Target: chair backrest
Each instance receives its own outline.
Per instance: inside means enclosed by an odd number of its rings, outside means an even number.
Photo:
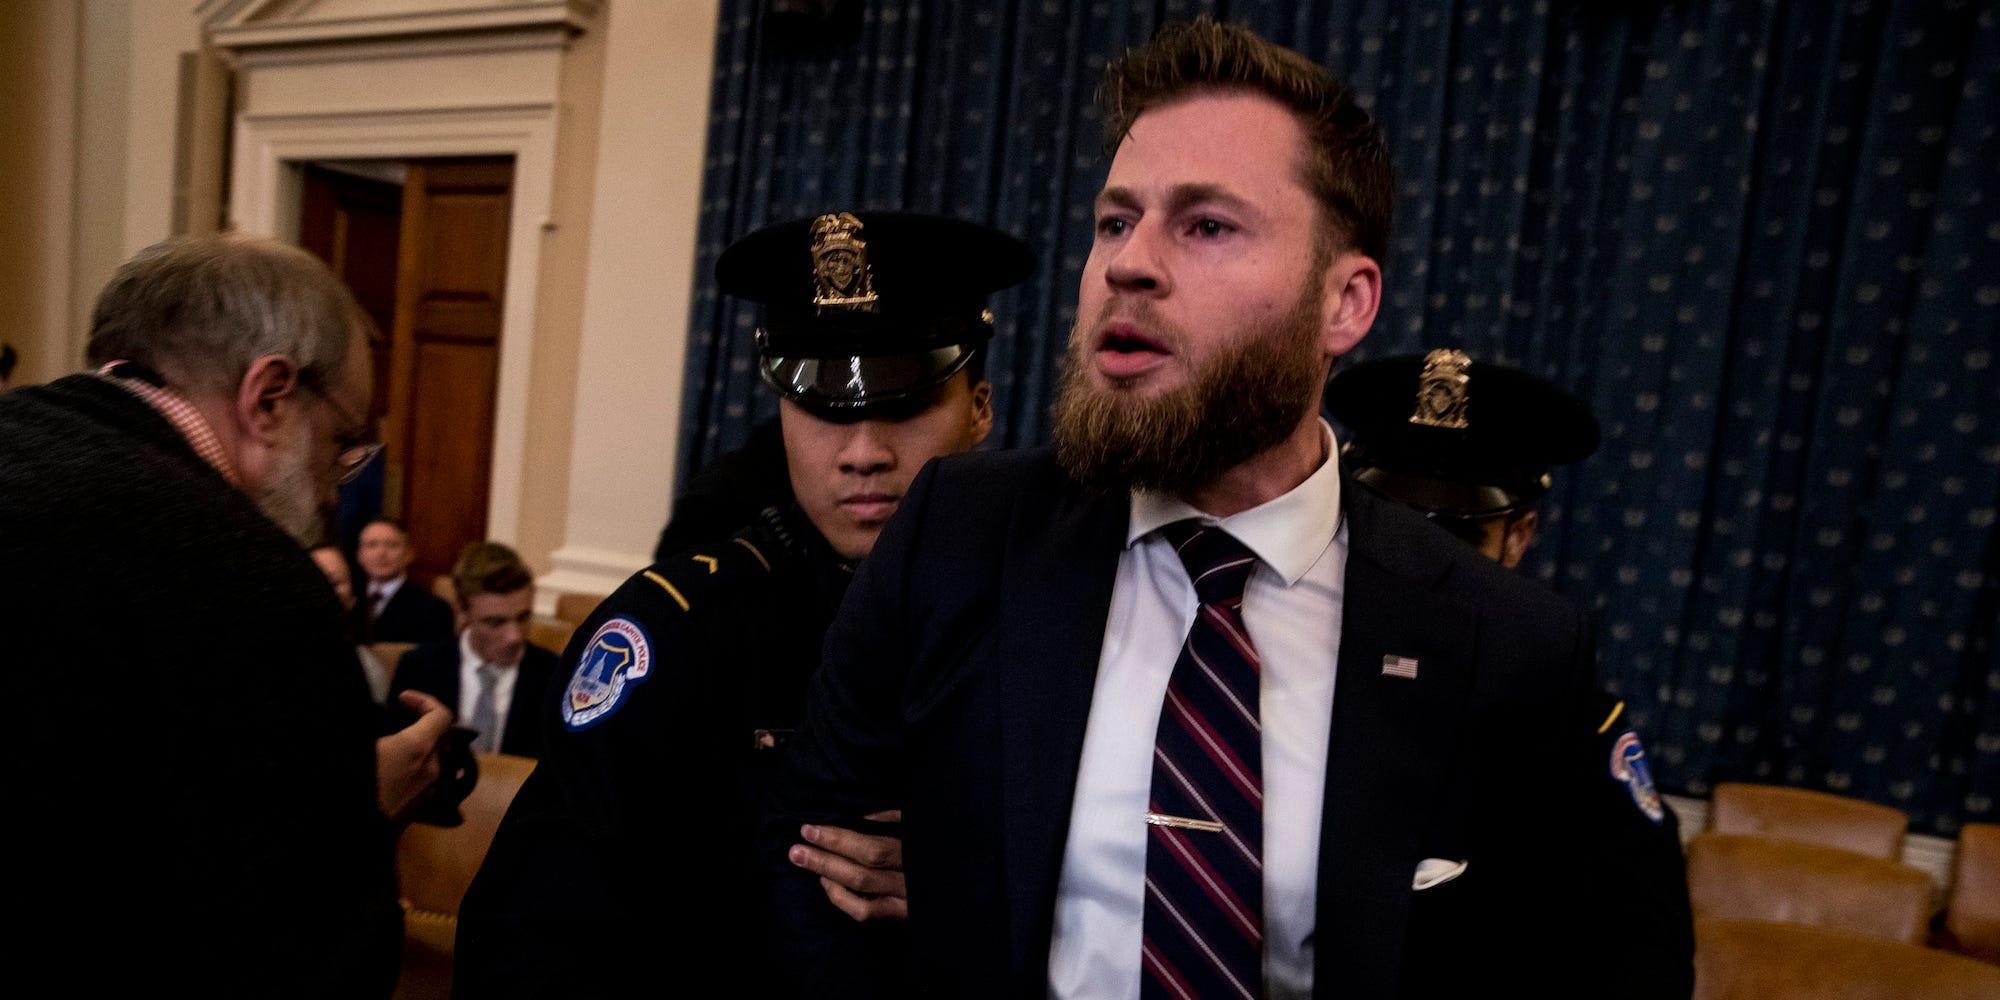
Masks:
[[[397,867],[405,916],[402,966],[392,1000],[448,1000],[450,995],[459,905],[485,857],[502,817],[536,763],[533,759],[503,754],[478,754],[478,782],[460,806],[463,823],[450,829],[415,822],[406,828],[397,846]]]
[[[1687,844],[1688,887],[1696,918],[1756,920],[1806,925],[1851,934],[1914,944],[1922,942],[1931,912],[1931,881],[1924,871],[1896,862],[1812,844],[1738,835],[1701,833]]]
[[[555,617],[575,627],[581,625],[604,599],[606,595],[586,593],[564,593],[558,595],[555,607]]]
[[[559,655],[564,651],[575,631],[575,624],[569,622],[543,619],[538,616],[531,624],[529,642]]]
[[[479,868],[501,820],[517,792],[535,766],[536,760],[512,755],[480,753],[476,756],[479,770],[477,784],[459,807],[464,820],[458,827],[445,828],[416,822],[407,827],[398,843],[397,865],[402,897],[410,909],[455,916],[465,892]]]
[[[1913,945],[1858,937],[1816,928],[1764,922],[1698,919],[1696,923],[1696,1000],[1989,1000],[2000,995],[2000,968],[1945,952]]]
[[[402,655],[411,649],[416,644],[405,642],[378,642],[366,644],[366,648],[387,670],[392,677]]]
[[[1961,829],[1954,869],[1953,888],[1946,908],[1945,929],[1951,948],[1987,962],[2000,963],[2000,824],[1967,824]]]
[[[1816,791],[1777,786],[1721,782],[1714,789],[1706,828],[1717,833],[1750,835],[1812,843],[1891,860],[1900,860],[1908,822],[1905,814],[1890,807]]]

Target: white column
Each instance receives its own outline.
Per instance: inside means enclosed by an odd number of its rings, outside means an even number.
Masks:
[[[552,558],[554,570],[541,580],[544,603],[551,606],[557,592],[607,593],[647,562],[669,509],[685,363],[718,0],[686,0],[672,4],[619,1],[608,10],[599,157],[596,170],[564,537]]]

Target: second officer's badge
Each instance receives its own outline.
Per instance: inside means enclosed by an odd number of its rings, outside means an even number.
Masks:
[[[872,274],[868,264],[866,240],[862,236],[863,223],[852,213],[819,215],[811,225],[811,249],[816,287],[813,304],[823,311],[829,308],[874,311],[878,297],[872,287]]]
[[[1412,424],[1455,430],[1467,429],[1466,413],[1469,379],[1465,369],[1472,363],[1466,354],[1458,350],[1441,349],[1431,351],[1425,358],[1418,385],[1414,411],[1409,419]]]

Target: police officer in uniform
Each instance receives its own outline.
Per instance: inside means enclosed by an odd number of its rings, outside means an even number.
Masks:
[[[1544,380],[1510,367],[1473,361],[1461,351],[1445,349],[1366,362],[1337,373],[1326,388],[1326,407],[1351,433],[1342,453],[1354,484],[1413,509],[1509,569],[1517,567],[1537,534],[1537,502],[1551,489],[1550,467],[1580,461],[1597,450],[1600,428],[1586,404]],[[1611,817],[1592,839],[1600,856],[1638,859],[1636,879],[1604,888],[1602,902],[1607,937],[1632,969],[1672,968],[1683,974],[1670,980],[1606,985],[1620,995],[1687,997],[1692,991],[1692,919],[1676,816],[1662,803],[1622,701],[1601,691],[1587,718],[1578,719],[1575,738],[1593,743],[1596,753],[1571,756],[1598,762],[1603,774],[1589,784],[1595,795],[1623,802],[1620,808],[1582,810],[1579,815]]]
[[[1025,243],[987,227],[945,218],[895,213],[832,213],[764,228],[731,245],[716,263],[719,289],[764,306],[758,338],[762,376],[776,391],[793,502],[765,509],[744,529],[661,560],[629,579],[578,629],[547,696],[548,751],[508,814],[460,912],[455,995],[624,996],[670,988],[696,967],[712,973],[716,957],[787,947],[768,938],[768,889],[753,848],[764,790],[798,721],[822,639],[852,575],[921,465],[936,455],[974,448],[990,430],[992,407],[981,354],[993,331],[986,297],[1029,276],[1035,260]],[[830,899],[857,918],[901,915],[899,845],[888,825],[863,832],[814,827],[793,858],[821,875]],[[900,926],[879,921],[869,927],[867,953],[841,957],[894,995]],[[778,963],[750,961],[732,978],[732,994],[774,995],[795,989],[776,980]]]

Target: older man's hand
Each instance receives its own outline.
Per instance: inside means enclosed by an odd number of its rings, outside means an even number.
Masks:
[[[435,697],[419,691],[405,690],[399,694],[400,704],[419,716],[410,726],[376,740],[378,807],[382,813],[398,823],[406,822],[415,809],[431,795],[441,771],[440,744],[452,721],[452,713]]]

